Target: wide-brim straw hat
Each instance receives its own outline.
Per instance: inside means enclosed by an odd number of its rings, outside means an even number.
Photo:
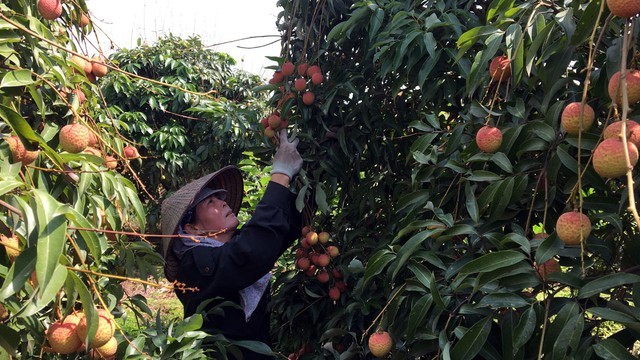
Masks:
[[[227,192],[225,201],[236,215],[241,207],[243,196],[243,180],[241,171],[236,167],[231,165],[222,168],[215,172],[204,176],[189,183],[178,190],[162,202],[161,209],[161,226],[163,235],[175,235],[182,220],[186,213],[194,204],[197,195],[204,189],[208,187],[214,189],[225,189]],[[165,273],[169,281],[173,281],[174,274],[177,272],[178,262],[177,258],[171,249],[170,243],[173,238],[168,237],[163,239],[163,252],[165,259]]]

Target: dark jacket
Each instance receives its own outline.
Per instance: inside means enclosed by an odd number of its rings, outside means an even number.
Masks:
[[[183,305],[185,317],[193,315],[201,302],[217,297],[240,304],[239,290],[250,286],[273,268],[274,264],[283,253],[301,234],[301,216],[295,207],[295,195],[285,187],[274,182],[269,182],[262,199],[258,204],[251,218],[233,237],[230,241],[219,247],[197,246],[185,253],[181,261],[177,281],[183,283],[188,287],[198,287],[198,292],[176,290],[176,294]],[[212,333],[222,332],[228,339],[241,340],[257,340],[270,345],[269,333],[270,321],[267,310],[270,288],[267,288],[249,322],[246,322],[243,310],[232,307],[223,307],[224,315],[210,313],[204,318],[203,330]],[[251,352],[243,350],[243,359],[273,359]],[[214,300],[208,309],[221,302]]]

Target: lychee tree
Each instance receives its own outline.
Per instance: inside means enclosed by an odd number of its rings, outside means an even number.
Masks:
[[[239,353],[238,347],[221,336],[212,337],[201,331],[202,317],[198,315],[176,322],[167,323],[149,308],[144,296],[127,294],[121,284],[125,279],[149,286],[173,288],[173,284],[158,284],[163,262],[159,251],[153,244],[154,235],[144,233],[148,224],[145,203],[159,200],[138,173],[141,159],[127,146],[135,145],[125,118],[111,112],[100,88],[109,76],[117,74],[134,78],[142,88],[145,81],[161,93],[177,87],[164,79],[153,79],[122,70],[115,61],[108,60],[88,37],[98,31],[85,1],[28,0],[8,0],[0,4],[0,194],[0,358],[111,358],[209,357],[226,358],[228,353]],[[245,85],[215,87],[218,92],[237,91],[227,96],[244,101],[242,86],[249,88],[253,80],[245,79],[237,82]],[[189,107],[199,107],[211,94],[185,88],[182,96],[201,97],[202,101],[188,101]],[[120,325],[127,316],[136,316],[140,328],[133,334],[125,333]],[[201,349],[206,342],[210,350]]]
[[[539,358],[628,358],[640,334],[638,305],[638,223],[632,194],[636,151],[607,153],[607,158],[623,159],[623,173],[597,173],[596,151],[607,123],[635,118],[632,100],[626,100],[637,91],[630,81],[619,103],[612,104],[608,80],[620,69],[635,68],[636,31],[628,30],[633,21],[613,16],[602,1],[572,1],[567,3],[447,1],[280,1],[283,10],[278,24],[283,36],[283,51],[274,61],[272,81],[258,89],[271,93],[272,111],[288,119],[290,131],[297,134],[305,163],[297,185],[302,194],[313,188],[318,211],[313,218],[313,227],[330,233],[341,254],[329,265],[343,270],[346,289],[338,300],[329,297],[329,287],[298,266],[277,276],[274,330],[281,352],[295,357],[365,358],[370,356],[367,339],[381,328],[393,338],[392,358],[510,359]],[[283,77],[286,64],[319,66],[324,77],[321,85],[303,89],[296,73]],[[579,114],[570,135],[561,127],[563,109],[575,101],[582,105],[570,113],[585,114],[586,104],[595,112],[592,126]],[[494,151],[480,151],[476,138],[479,128],[499,128],[502,140]],[[575,211],[586,215],[591,231],[582,231],[587,221],[555,224],[562,214]],[[615,140],[629,143],[615,149],[636,148],[623,128]],[[314,101],[310,105],[303,102],[302,91],[314,91]],[[558,235],[567,232],[578,242],[565,243]]]

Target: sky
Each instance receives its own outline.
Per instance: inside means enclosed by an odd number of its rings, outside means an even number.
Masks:
[[[264,68],[275,64],[264,56],[280,56],[280,43],[277,37],[258,38],[225,44],[221,43],[252,36],[278,35],[276,24],[277,16],[281,9],[277,8],[275,0],[107,0],[86,0],[90,15],[95,25],[99,28],[97,32],[102,49],[106,54],[110,54],[108,37],[100,34],[105,33],[119,48],[135,48],[138,38],[151,45],[158,36],[171,33],[184,38],[197,34],[206,46],[213,45],[212,50],[228,53],[237,61],[237,68],[268,78],[272,71]],[[276,41],[268,46],[251,49],[243,49],[239,47],[255,47]]]

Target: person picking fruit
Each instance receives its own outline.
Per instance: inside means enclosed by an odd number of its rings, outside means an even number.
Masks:
[[[240,228],[236,215],[240,209],[243,193],[243,180],[240,170],[234,166],[228,166],[191,182],[178,190],[163,202],[161,208],[162,235],[171,235],[164,240],[165,274],[169,281],[176,281],[176,294],[183,305],[185,317],[202,312],[204,317],[203,330],[211,334],[221,333],[231,340],[250,340],[259,341],[269,345],[269,315],[267,307],[270,296],[270,272],[274,264],[283,253],[299,236],[302,226],[302,216],[295,206],[295,195],[289,191],[289,185],[295,175],[300,171],[303,161],[297,150],[298,139],[288,140],[286,129],[279,132],[280,144],[273,158],[270,180],[262,197],[249,221]],[[243,359],[272,359],[273,357],[256,353],[242,347]],[[224,314],[206,312],[226,301],[237,303],[240,307],[224,306]]]

